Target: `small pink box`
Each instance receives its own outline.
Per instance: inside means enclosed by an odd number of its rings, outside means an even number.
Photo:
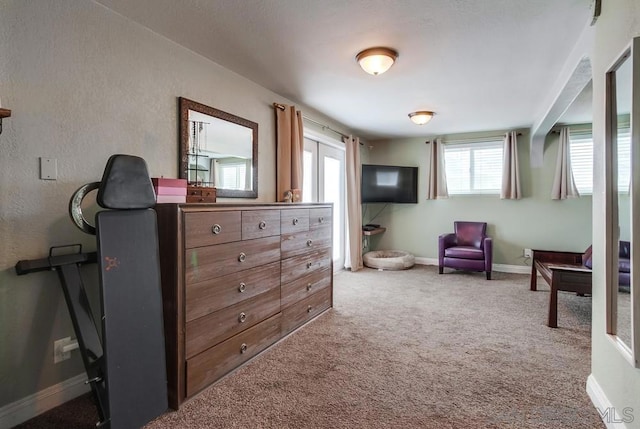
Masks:
[[[158,186],[154,186],[154,189],[157,195],[178,196],[186,196],[187,192],[187,188],[186,187],[182,188],[176,187]]]
[[[154,187],[164,187],[185,188],[186,190],[187,184],[187,179],[182,179],[166,178],[162,177],[160,178],[151,178]]]
[[[164,203],[186,203],[186,195],[157,195],[156,202],[157,204]]]

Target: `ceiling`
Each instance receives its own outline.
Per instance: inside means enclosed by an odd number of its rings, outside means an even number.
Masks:
[[[370,139],[435,135],[527,127],[533,124],[561,71],[565,61],[590,19],[590,0],[238,0],[96,0],[101,4],[130,19],[293,101],[310,107],[353,130],[361,137]],[[385,74],[373,77],[361,70],[354,57],[362,49],[385,45],[400,52],[396,64]],[[410,122],[407,115],[414,110],[433,110],[437,114],[427,125],[418,126]]]

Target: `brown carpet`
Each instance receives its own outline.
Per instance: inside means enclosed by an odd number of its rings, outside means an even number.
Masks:
[[[417,266],[410,270],[397,272],[366,269],[358,273],[342,272],[335,277],[335,308],[326,313],[184,405],[180,411],[167,413],[150,423],[147,428],[474,428],[605,428],[585,391],[586,379],[590,372],[590,298],[564,293],[559,297],[559,329],[546,328],[548,289],[542,284],[539,292],[529,292],[527,275],[494,273],[494,280],[486,281],[483,274],[453,272],[438,275],[435,267]],[[24,424],[19,428],[91,428],[97,419],[89,397],[85,395]]]

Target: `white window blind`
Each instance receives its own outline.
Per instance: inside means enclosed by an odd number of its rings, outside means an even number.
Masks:
[[[578,191],[581,195],[592,194],[593,188],[593,145],[592,134],[589,132],[570,132],[569,141],[570,139],[570,155],[571,167],[575,183]]]
[[[628,193],[630,188],[631,172],[631,153],[630,128],[618,129],[618,137],[617,141],[618,149],[618,192],[624,193]]]
[[[591,132],[570,132],[570,148],[571,166],[576,186],[580,195],[592,194],[593,190],[593,141]],[[618,188],[619,192],[628,192],[630,183],[630,133],[629,128],[619,128],[618,133]]]
[[[220,182],[219,186],[226,189],[232,189],[239,190],[246,189],[246,163],[231,163],[227,164],[220,164],[220,168],[221,172],[220,177]]]
[[[445,167],[448,191],[450,195],[461,194],[499,194],[502,181],[503,141],[486,141],[458,144],[445,144],[444,149]]]

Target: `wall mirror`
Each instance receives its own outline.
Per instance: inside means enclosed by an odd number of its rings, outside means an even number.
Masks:
[[[258,166],[258,124],[226,112],[181,97],[179,101],[180,117],[180,161],[179,170],[180,178],[187,179],[190,185],[215,187],[217,197],[254,198],[258,196],[257,170]]]
[[[640,262],[637,257],[638,240],[635,240],[634,232],[640,231],[640,222],[637,218],[640,211],[640,197],[635,196],[633,190],[640,190],[640,153],[638,149],[640,133],[637,120],[640,113],[640,97],[640,38],[636,38],[608,71],[606,77],[606,142],[607,200],[610,216],[607,231],[607,314],[607,331],[625,356],[637,367],[640,353],[640,300],[637,283],[640,271]]]

